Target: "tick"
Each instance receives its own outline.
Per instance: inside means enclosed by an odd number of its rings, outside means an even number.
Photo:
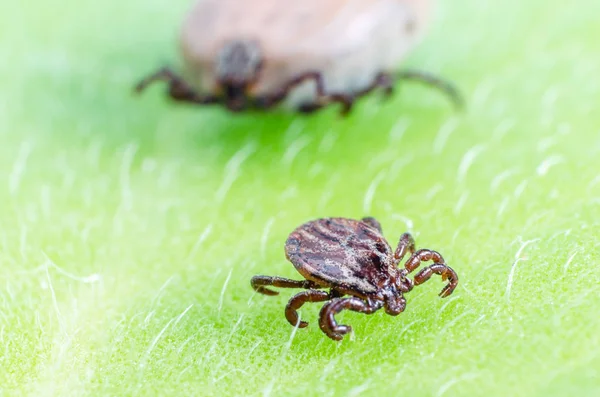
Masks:
[[[443,299],[453,293],[458,283],[457,273],[446,264],[441,254],[429,249],[415,250],[414,238],[408,233],[403,233],[395,252],[383,236],[380,223],[370,216],[360,220],[341,218],[327,218],[314,220],[301,225],[289,235],[285,245],[286,256],[305,279],[301,281],[269,276],[254,276],[251,280],[251,285],[257,292],[267,295],[279,295],[276,291],[265,287],[270,286],[285,288],[301,288],[306,290],[295,295],[290,299],[285,309],[285,317],[291,325],[303,328],[309,324],[305,321],[300,321],[297,311],[305,302],[327,302],[320,311],[319,327],[330,339],[339,340],[352,330],[351,326],[338,324],[334,316],[345,309],[370,315],[383,307],[388,315],[396,316],[405,310],[406,304],[404,294],[430,279],[436,273],[448,282],[439,294]],[[434,263],[418,271],[413,280],[407,276],[427,260]],[[402,269],[398,266],[407,253],[411,253]],[[329,289],[328,293],[320,289]]]
[[[266,110],[281,105],[305,113],[312,112],[334,103],[340,104],[342,114],[348,113],[357,99],[376,89],[381,89],[387,97],[391,94],[396,80],[418,80],[445,91],[457,105],[461,102],[458,91],[449,83],[429,73],[409,70],[399,71],[399,64],[422,37],[427,25],[430,0],[315,0],[290,1],[272,0],[197,0],[184,21],[180,36],[183,67],[179,74],[166,66],[140,81],[134,90],[140,92],[153,82],[161,80],[167,83],[169,96],[175,101],[201,105],[220,105],[233,112],[248,110]]]

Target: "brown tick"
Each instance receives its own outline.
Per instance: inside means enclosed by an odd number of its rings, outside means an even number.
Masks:
[[[395,252],[383,236],[380,223],[371,216],[360,220],[341,218],[328,218],[313,220],[302,225],[291,233],[285,244],[286,256],[305,279],[301,281],[269,276],[254,276],[250,283],[256,291],[266,295],[278,295],[278,292],[264,287],[271,286],[283,288],[302,288],[307,290],[292,297],[286,306],[285,315],[289,323],[300,328],[306,327],[308,323],[300,320],[297,311],[306,302],[327,302],[320,311],[319,327],[330,339],[339,340],[353,329],[349,325],[338,325],[334,316],[344,310],[372,314],[383,307],[388,315],[397,315],[405,310],[406,301],[403,295],[428,280],[434,273],[449,281],[439,294],[443,298],[449,296],[458,285],[458,277],[454,270],[448,266],[438,252],[427,249],[416,250],[413,237],[408,233],[403,233]],[[426,260],[434,263],[422,269],[411,280],[407,276]],[[408,251],[411,255],[402,268],[397,267]],[[329,292],[318,290],[329,287]]]

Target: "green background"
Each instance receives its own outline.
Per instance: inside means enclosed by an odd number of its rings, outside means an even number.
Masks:
[[[460,86],[468,101],[467,111],[457,114],[439,92],[409,82],[387,103],[375,95],[361,102],[349,118],[339,118],[334,108],[309,118],[283,114],[232,116],[219,109],[173,106],[156,86],[137,99],[129,94],[137,79],[164,63],[177,64],[176,30],[189,5],[186,0],[113,2],[48,0],[29,2],[4,1],[0,9],[0,394],[41,396],[100,395],[310,395],[515,396],[600,395],[599,239],[600,72],[598,2],[443,0],[431,32],[405,65],[442,74]],[[439,250],[459,274],[460,286],[448,300],[436,297],[443,284],[438,278],[409,293],[407,311],[398,317],[344,313],[338,319],[353,326],[355,333],[338,344],[326,338],[315,324],[320,304],[307,305],[300,314],[313,324],[295,334],[282,315],[290,290],[277,297],[255,296],[248,283],[253,274],[299,277],[284,257],[283,244],[289,232],[303,222],[321,216],[378,216],[392,245],[406,229],[415,233],[418,246]]]

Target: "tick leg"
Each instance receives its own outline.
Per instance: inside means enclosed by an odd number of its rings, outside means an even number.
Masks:
[[[404,233],[400,238],[399,242],[394,254],[394,260],[396,265],[402,261],[407,252],[410,252],[412,256],[415,252],[415,241],[413,237],[410,233]]]
[[[339,102],[342,106],[341,114],[345,114],[349,112],[354,102],[354,96],[338,93],[327,93],[325,89],[323,76],[320,72],[310,71],[301,74],[290,80],[274,93],[256,98],[256,107],[269,108],[277,105],[285,99],[292,90],[306,81],[312,80],[316,83],[317,99],[315,103],[305,104],[300,106],[299,111],[309,113],[317,110],[324,106],[334,102]]]
[[[349,298],[336,298],[324,305],[320,312],[320,317],[319,324],[322,331],[329,337],[334,340],[341,340],[344,335],[352,331],[351,326],[345,325],[339,325],[335,319],[335,315],[339,313],[343,310],[351,310],[357,312],[368,314],[372,314],[378,310],[383,306],[383,302],[377,301],[368,302],[355,297]]]
[[[437,76],[426,72],[414,70],[406,70],[398,73],[398,78],[404,80],[416,80],[434,87],[444,92],[451,100],[456,108],[459,109],[464,106],[464,101],[458,89],[451,83]]]
[[[277,295],[280,293],[278,292],[264,287],[266,286],[271,286],[283,288],[293,288],[314,289],[323,288],[314,282],[307,280],[298,281],[275,276],[254,276],[251,280],[251,284],[254,290],[260,293],[271,296]]]
[[[402,272],[402,276],[404,277],[418,268],[421,264],[423,262],[432,260],[434,264],[421,270],[414,278],[414,285],[418,285],[423,283],[429,279],[434,274],[441,274],[443,280],[448,280],[448,284],[443,288],[439,295],[443,298],[449,296],[457,286],[458,278],[454,270],[445,264],[445,261],[442,256],[438,252],[426,249],[420,249],[413,254],[405,263],[405,268]]]
[[[200,95],[182,79],[176,75],[169,69],[165,67],[150,75],[139,82],[135,87],[135,92],[140,93],[144,90],[151,84],[157,81],[164,81],[168,83],[170,97],[174,100],[182,102],[189,102],[197,104],[212,104],[220,102],[220,98],[213,95]]]
[[[431,278],[432,275],[435,274],[441,275],[443,281],[448,280],[448,284],[443,288],[439,295],[444,298],[452,294],[458,283],[458,277],[455,271],[444,263],[435,263],[423,269],[416,274],[414,278],[414,286],[422,284]]]
[[[368,94],[374,90],[379,88],[383,89],[385,96],[390,96],[393,92],[393,86],[394,80],[393,76],[389,73],[385,72],[379,72],[375,77],[371,83],[366,87],[361,90],[355,92],[351,95],[346,95],[345,102],[345,106],[342,110],[342,114],[348,113],[352,105],[357,98],[364,96]]]
[[[316,112],[318,110],[322,109],[324,106],[321,104],[316,103],[312,102],[313,103],[305,103],[301,104],[297,107],[298,112],[308,114]]]
[[[285,314],[286,318],[291,325],[294,326],[298,325],[299,328],[304,328],[308,326],[308,322],[302,321],[298,322],[299,317],[297,311],[299,309],[307,302],[323,302],[331,299],[331,295],[324,291],[314,290],[310,290],[301,292],[292,297],[289,301],[285,309]]]
[[[373,227],[381,233],[383,233],[382,230],[382,228],[380,222],[378,221],[373,217],[365,217],[361,219],[361,221]]]
[[[394,80],[392,74],[385,72],[379,72],[375,77],[370,85],[355,93],[355,96],[358,97],[363,96],[378,88],[382,88],[386,96],[392,95],[393,90],[393,84]]]
[[[435,251],[427,249],[420,249],[412,254],[410,258],[406,262],[404,266],[405,268],[404,275],[406,275],[417,269],[421,264],[422,262],[431,261],[435,263],[440,263],[444,264],[445,260],[443,259],[442,255]],[[413,251],[414,249],[414,239],[412,242]],[[400,249],[400,243],[396,253]],[[402,243],[402,237],[401,240]]]

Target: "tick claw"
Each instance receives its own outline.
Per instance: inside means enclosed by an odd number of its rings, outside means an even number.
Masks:
[[[328,332],[326,332],[329,337],[337,341],[339,341],[343,339],[345,335],[351,333],[352,331],[352,327],[350,326],[341,325],[341,326],[336,327]]]
[[[332,330],[332,331],[337,334],[344,335],[349,333],[352,332],[352,327],[350,326],[344,325],[340,325],[336,327]]]
[[[444,298],[452,294],[455,287],[450,284],[449,284],[445,286],[439,294],[440,298]]]

